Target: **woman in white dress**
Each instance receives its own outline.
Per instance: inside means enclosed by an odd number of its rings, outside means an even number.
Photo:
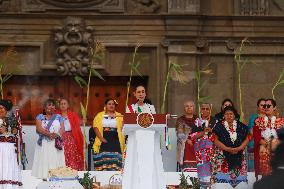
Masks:
[[[140,129],[128,133],[128,137],[127,146],[123,176],[122,187],[126,189],[140,188],[155,189],[166,189],[162,159],[160,145],[160,132],[155,131],[151,129]],[[140,85],[135,88],[134,95],[138,101],[134,104],[126,106],[126,113],[134,113],[138,114],[143,113],[156,114],[155,108],[146,97],[146,91],[144,86]],[[153,146],[152,153],[140,147],[143,146]],[[147,166],[142,166],[143,163],[147,162]],[[139,152],[143,151],[143,155]],[[141,160],[143,157],[143,162]]]
[[[54,113],[55,111],[55,101],[52,99],[48,99],[44,104],[45,114],[39,114],[36,118],[36,130],[39,135],[36,145],[33,164],[32,171],[32,175],[38,178],[47,179],[49,169],[54,169],[60,167],[65,166],[65,160],[64,155],[63,144],[60,137],[64,132],[64,119],[59,115]]]
[[[17,159],[17,153],[18,151],[16,145],[17,141],[18,125],[17,119],[13,116],[7,117],[7,111],[11,110],[12,106],[11,101],[7,100],[0,100],[0,189],[18,189],[22,188],[21,175],[21,171]]]

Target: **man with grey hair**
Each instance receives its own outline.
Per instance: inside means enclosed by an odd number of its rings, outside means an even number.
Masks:
[[[195,119],[198,117],[194,114],[195,112],[195,105],[193,101],[185,101],[184,106],[184,115],[183,115],[177,119],[176,123],[177,145],[177,160],[178,166],[177,171],[192,172],[196,172],[196,160],[194,152],[193,144],[190,138],[190,134],[192,133],[192,128],[194,125]]]

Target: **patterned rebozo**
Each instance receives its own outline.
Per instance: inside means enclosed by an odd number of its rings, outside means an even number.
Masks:
[[[18,133],[19,127],[17,119],[14,115],[14,114],[11,116],[3,118],[5,119],[0,119],[0,127],[5,127],[6,129],[6,133],[4,134],[12,134],[16,135]]]

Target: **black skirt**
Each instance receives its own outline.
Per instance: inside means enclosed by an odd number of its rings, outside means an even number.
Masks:
[[[121,154],[121,150],[118,135],[117,130],[116,128],[112,128],[104,127],[103,130],[103,136],[107,141],[107,143],[101,143],[100,152],[117,152]]]

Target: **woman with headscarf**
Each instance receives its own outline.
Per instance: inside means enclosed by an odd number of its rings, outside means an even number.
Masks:
[[[235,109],[231,106],[224,107],[224,120],[217,123],[213,130],[215,137],[214,144],[216,145],[215,160],[213,165],[216,166],[213,168],[214,172],[215,181],[218,183],[229,183],[234,187],[243,182],[247,182],[247,169],[244,150],[249,142],[250,138],[248,134],[248,127],[236,119],[237,114]]]
[[[12,105],[11,101],[7,100],[0,100],[0,189],[17,189],[22,188],[21,176],[21,172],[19,164],[17,158],[18,153],[17,145],[18,123],[16,118],[14,115],[10,116],[7,116],[7,112],[10,111],[13,105]]]
[[[117,103],[114,99],[107,99],[105,102],[105,110],[98,113],[95,117],[93,122],[93,126],[96,136],[93,146],[94,156],[93,156],[95,171],[120,171],[122,168],[122,154],[124,150],[125,146],[125,139],[122,133],[123,119],[122,115],[115,110]]]
[[[73,168],[73,169],[81,171],[84,170],[84,161],[83,148],[84,140],[82,132],[80,126],[80,119],[78,115],[74,112],[72,112],[69,108],[69,103],[67,99],[63,98],[59,100],[59,109],[60,109],[59,113],[62,117],[64,121],[64,125],[65,131],[63,135],[64,147],[65,160],[66,166]]]
[[[194,144],[194,149],[197,162],[197,172],[200,183],[201,189],[205,189],[210,188],[211,184],[212,172],[212,164],[214,152],[214,148],[213,143],[214,138],[212,134],[212,129],[215,127],[216,121],[211,115],[212,107],[212,105],[208,103],[202,103],[200,106],[200,110],[201,116],[195,120],[195,124],[193,128],[192,129],[192,133],[190,136]]]

